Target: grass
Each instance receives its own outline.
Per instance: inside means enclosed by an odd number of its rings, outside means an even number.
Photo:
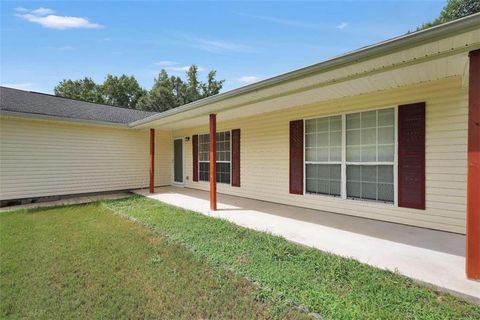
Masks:
[[[302,308],[324,319],[480,319],[480,306],[468,303],[450,295],[433,291],[397,274],[376,269],[357,262],[291,243],[279,237],[242,228],[225,221],[208,217],[138,196],[125,199],[108,201],[101,203],[6,213],[0,215],[0,318],[214,318],[304,318],[308,315],[298,310]]]
[[[224,269],[215,268],[204,258],[140,225],[114,214],[101,203],[14,212],[0,214],[0,319],[149,319],[264,318],[303,318],[307,315],[281,303],[256,299],[259,289],[246,279]],[[134,202],[109,203],[110,206],[141,205],[140,199],[130,199]]]
[[[138,196],[105,203],[111,210],[145,224],[173,243],[180,244],[198,257],[205,258],[219,270],[231,270],[259,285],[261,289],[257,293],[257,299],[267,302],[271,301],[296,304],[302,306],[326,319],[480,319],[480,306],[469,303],[448,294],[438,292],[417,284],[411,280],[394,273],[373,268],[355,261],[297,245],[279,237],[239,227],[223,220],[211,218],[145,198]]]

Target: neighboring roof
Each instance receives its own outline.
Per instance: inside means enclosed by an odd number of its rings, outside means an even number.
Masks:
[[[404,49],[408,48],[470,30],[474,30],[480,28],[480,13],[476,13],[456,20],[433,27],[415,32],[410,33],[352,51],[325,61],[289,72],[232,90],[183,105],[179,107],[155,114],[147,118],[136,121],[130,124],[131,127],[140,126],[151,122],[157,120],[169,117],[177,114],[207,106],[252,93],[253,94],[261,90],[286,83],[295,80],[334,69],[340,68],[346,65],[363,61]]]
[[[156,113],[95,103],[93,103],[46,94],[21,90],[0,86],[0,112],[6,114],[12,114],[36,116],[46,118],[50,117],[61,118],[72,121],[77,121],[94,122],[118,125],[128,125],[128,123],[142,119],[155,114]]]

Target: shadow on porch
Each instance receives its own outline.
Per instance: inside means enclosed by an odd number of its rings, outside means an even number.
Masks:
[[[210,211],[208,191],[174,187],[158,187],[152,195],[145,189],[133,191],[139,194],[176,206],[214,217],[225,219],[241,226],[278,235],[294,242],[346,257],[352,258],[375,267],[395,271],[419,281],[476,301],[480,303],[480,282],[468,280],[465,274],[465,236],[458,234],[403,225],[303,208],[250,199],[222,194],[218,194],[218,211]]]

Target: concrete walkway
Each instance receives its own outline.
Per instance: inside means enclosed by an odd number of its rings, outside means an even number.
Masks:
[[[241,226],[278,235],[292,241],[338,255],[352,258],[372,266],[397,272],[416,280],[463,297],[480,304],[480,282],[467,280],[465,276],[465,237],[462,235],[408,226],[284,205],[220,194],[218,196],[218,211],[212,212],[209,208],[209,192],[185,188],[169,187],[156,188],[156,194],[149,194],[147,189],[133,191],[139,194],[176,206],[195,211],[210,216],[225,219]]]

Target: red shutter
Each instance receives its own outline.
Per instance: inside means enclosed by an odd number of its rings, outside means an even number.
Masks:
[[[425,209],[425,102],[399,106],[398,115],[398,203],[400,207],[405,207],[419,209]]]
[[[193,135],[192,138],[192,147],[193,169],[192,180],[198,182],[198,139],[198,135]]]
[[[236,130],[232,130],[232,156],[231,160],[232,172],[232,176],[231,185],[236,187],[240,187],[240,129],[234,129]]]
[[[303,120],[290,121],[290,131],[289,154],[290,158],[289,175],[289,192],[293,194],[303,194],[303,139],[304,137]]]

